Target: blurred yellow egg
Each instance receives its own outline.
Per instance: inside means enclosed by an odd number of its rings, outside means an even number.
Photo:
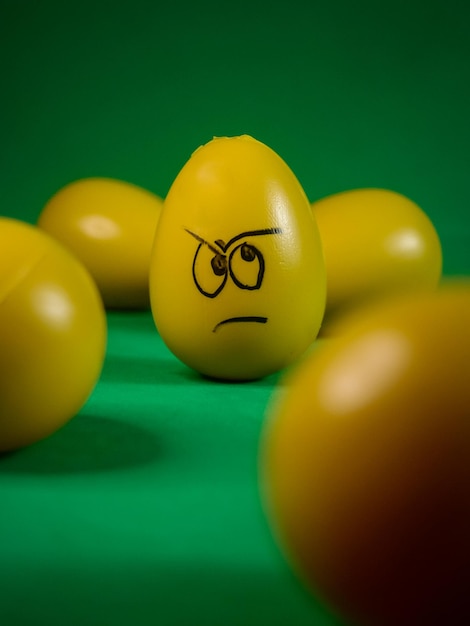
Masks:
[[[350,623],[370,626],[420,626],[470,623],[470,605],[468,601],[468,569],[470,550],[470,281],[461,281],[427,293],[403,295],[361,310],[346,323],[341,336],[328,339],[285,379],[280,393],[274,396],[263,435],[260,458],[262,494],[274,533],[292,566],[308,587]]]
[[[442,253],[439,237],[431,221],[421,208],[408,198],[396,192],[383,189],[357,189],[332,195],[312,203],[312,208],[317,221],[324,251],[327,275],[327,298],[326,311],[322,334],[327,334],[331,321],[350,309],[361,306],[371,300],[397,293],[408,291],[435,289],[439,282],[442,270]]]
[[[156,234],[150,274],[151,305],[156,325],[163,339],[176,356],[190,367],[210,377],[241,380],[263,377],[288,365],[307,349],[317,336],[325,306],[325,268],[318,231],[309,203],[299,182],[285,162],[265,144],[246,136],[216,138],[196,150],[176,178],[167,196]]]
[[[40,214],[38,226],[66,245],[87,267],[97,284],[107,308],[145,308],[149,306],[148,282],[150,258],[155,231],[163,204],[163,200],[149,191],[129,183],[109,178],[88,178],[73,182],[60,189],[49,201]]]
[[[100,295],[92,278],[84,266],[68,250],[38,228],[13,219],[0,218],[0,451],[4,452],[30,444],[49,435],[65,423],[79,411],[93,390],[101,372],[106,347],[106,316]]]

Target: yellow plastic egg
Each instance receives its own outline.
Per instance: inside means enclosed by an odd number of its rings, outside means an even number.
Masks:
[[[149,294],[148,287],[150,258],[155,231],[163,204],[163,200],[149,191],[129,183],[109,178],[89,178],[72,182],[61,189],[50,199],[39,216],[38,226],[61,241],[83,262],[94,278],[107,308],[145,308],[149,306]]]
[[[293,172],[273,150],[249,136],[215,138],[195,151],[175,180],[167,196],[156,234],[150,274],[151,307],[156,325],[163,339],[176,356],[192,368],[210,377],[239,380],[259,378],[281,369],[296,359],[316,338],[323,316],[325,301],[325,269],[318,230],[305,194]]]
[[[100,294],[88,271],[68,250],[38,228],[13,219],[0,218],[0,452],[12,450],[35,442],[51,434],[76,414],[87,400],[99,377],[104,359],[106,339],[106,317]]]
[[[468,567],[470,557],[470,282],[464,281],[426,293],[404,295],[363,310],[349,319],[340,337],[325,340],[286,380],[282,395],[275,396],[265,428],[260,459],[263,496],[274,533],[294,570],[316,595],[347,619],[347,623],[369,626],[421,626],[470,623],[470,605],[468,601]]]
[[[326,334],[331,320],[348,310],[372,300],[400,292],[433,289],[439,284],[442,268],[442,253],[439,237],[429,218],[418,205],[406,197],[396,192],[383,189],[357,189],[332,195],[312,203],[312,208],[318,224],[324,251],[328,284],[326,311],[322,334]]]

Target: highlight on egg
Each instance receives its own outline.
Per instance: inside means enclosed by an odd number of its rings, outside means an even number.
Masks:
[[[148,287],[150,259],[155,231],[163,204],[162,198],[139,186],[111,178],[94,177],[82,179],[72,182],[57,191],[44,207],[38,219],[38,226],[64,244],[82,261],[94,278],[107,308],[132,309],[143,309],[150,307]]]
[[[315,340],[323,317],[326,294],[326,274],[319,232],[305,192],[291,169],[271,148],[249,136],[215,138],[196,150],[177,176],[168,192],[156,232],[150,270],[150,291],[152,311],[156,326],[165,343],[180,360],[201,374],[220,379],[246,380],[264,377],[285,367],[297,359]]]
[[[325,258],[328,288],[325,317],[322,327],[322,336],[333,332],[335,321],[351,310],[378,299],[396,294],[421,290],[434,290],[440,282],[442,271],[442,251],[439,236],[430,218],[415,202],[403,195],[392,190],[368,188],[351,190],[331,195],[316,201],[311,204],[319,229]]]

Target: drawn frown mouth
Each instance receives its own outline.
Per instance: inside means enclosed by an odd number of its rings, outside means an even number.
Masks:
[[[216,324],[212,332],[216,332],[221,326],[232,323],[243,322],[251,322],[264,324],[267,323],[268,319],[267,317],[257,316],[240,316],[228,318]]]

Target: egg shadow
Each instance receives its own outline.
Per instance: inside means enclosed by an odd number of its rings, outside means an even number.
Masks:
[[[176,359],[172,359],[168,358],[164,359],[146,357],[121,355],[114,354],[108,356],[103,367],[100,379],[101,382],[113,384],[121,383],[151,385],[166,384],[178,384],[196,382],[201,380],[201,376],[196,372],[187,367]]]
[[[34,475],[89,474],[122,470],[152,464],[163,456],[163,449],[155,434],[138,425],[107,417],[80,414],[51,436],[41,441],[19,450],[0,455],[0,474]]]
[[[101,381],[107,383],[118,383],[158,385],[205,384],[220,385],[272,387],[276,385],[282,376],[282,371],[261,378],[249,379],[225,379],[208,376],[195,371],[176,359],[163,359],[144,357],[134,357],[123,355],[109,355],[104,365],[101,376]]]

